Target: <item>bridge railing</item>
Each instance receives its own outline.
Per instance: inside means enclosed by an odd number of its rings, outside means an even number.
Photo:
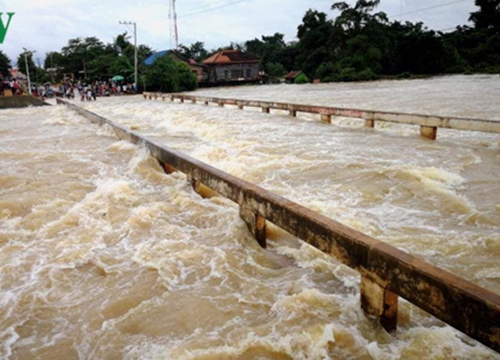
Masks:
[[[207,97],[183,94],[174,94],[152,93],[145,92],[143,95],[145,99],[156,99],[160,98],[165,99],[196,102],[203,102],[206,106],[210,103],[215,103],[220,106],[229,105],[234,105],[241,109],[245,107],[260,107],[264,113],[269,113],[271,109],[284,110],[289,111],[291,116],[296,116],[298,112],[317,114],[321,115],[321,120],[327,123],[331,123],[332,116],[336,116],[354,118],[365,119],[365,127],[374,127],[376,121],[418,125],[420,126],[420,132],[422,136],[430,139],[435,140],[437,136],[437,128],[442,128],[496,133],[500,133],[500,120],[493,120],[469,118],[418,114],[353,109],[325,106],[318,106],[276,102]]]
[[[266,220],[283,229],[320,250],[338,259],[361,274],[361,306],[366,313],[376,318],[387,331],[396,330],[398,309],[398,296],[404,297],[408,301],[496,351],[500,353],[500,296],[459,277],[425,262],[421,259],[346,226],[253,184],[226,173],[180,152],[169,148],[140,134],[100,116],[58,98],[58,104],[64,104],[95,123],[110,126],[119,138],[147,148],[150,152],[164,167],[167,172],[177,170],[186,174],[194,189],[198,192],[202,184],[239,204],[241,216],[261,246],[266,248]]]

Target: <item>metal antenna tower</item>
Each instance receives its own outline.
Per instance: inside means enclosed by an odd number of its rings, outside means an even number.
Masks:
[[[178,34],[177,21],[176,4],[176,0],[170,0],[169,16],[170,24],[170,46],[175,45],[175,49],[179,48],[178,47]]]

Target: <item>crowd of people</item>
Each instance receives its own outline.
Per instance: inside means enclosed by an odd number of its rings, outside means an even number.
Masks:
[[[135,94],[137,89],[135,84],[109,81],[97,81],[90,84],[80,81],[74,81],[71,79],[66,79],[63,83],[57,84],[46,83],[38,86],[32,84],[31,91],[32,95],[43,99],[57,97],[72,99],[78,94],[82,101],[88,101],[95,100],[100,97],[129,94]],[[5,91],[10,90],[13,96],[22,95],[27,92],[28,86],[24,82],[17,79],[7,80],[0,79],[0,96],[6,96]]]
[[[97,97],[103,96],[101,97],[116,95],[131,94],[135,94],[137,90],[135,84],[123,84],[119,82],[113,82],[97,81],[91,84],[80,81],[75,82],[69,79],[67,79],[64,83],[56,85],[46,84],[32,89],[33,95],[40,97],[43,99],[49,97],[62,97],[72,99],[78,94],[82,102],[83,101],[88,101],[97,100]]]
[[[21,95],[23,94],[24,90],[23,85],[16,79],[10,80],[10,81],[0,78],[0,96],[5,96],[5,92],[6,90],[10,90],[14,96]]]

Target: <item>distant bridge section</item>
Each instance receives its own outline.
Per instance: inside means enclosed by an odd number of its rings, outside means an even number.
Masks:
[[[366,127],[374,128],[376,121],[416,125],[420,126],[420,130],[421,136],[430,139],[435,140],[437,136],[437,128],[441,128],[496,133],[500,133],[500,121],[492,120],[469,118],[442,116],[367,110],[353,109],[324,106],[307,105],[287,103],[250,100],[245,100],[198,96],[183,94],[169,94],[145,92],[143,95],[145,99],[168,99],[174,102],[177,98],[180,102],[189,101],[193,103],[202,102],[206,105],[210,103],[217,103],[219,106],[230,105],[238,106],[239,110],[245,107],[255,107],[262,108],[262,112],[269,113],[271,109],[290,111],[289,112],[291,116],[297,116],[297,112],[319,114],[322,122],[331,123],[332,116],[334,116],[363,119]]]

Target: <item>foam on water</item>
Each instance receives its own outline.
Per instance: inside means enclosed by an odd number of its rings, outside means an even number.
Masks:
[[[117,139],[109,128],[96,126],[63,107],[3,111],[0,115],[0,357],[18,359],[44,358],[209,359],[494,359],[500,357],[401,299],[398,332],[389,335],[361,312],[359,297],[359,274],[271,225],[268,251],[263,251],[249,234],[235,204],[221,197],[199,198],[179,172],[167,176],[145,150]],[[355,119],[339,120],[336,127],[301,118],[209,106],[145,101],[137,96],[100,100],[82,105],[221,169],[255,183],[447,269],[494,291],[500,292],[498,261],[500,249],[498,200],[493,196],[500,189],[497,145],[490,134],[449,132],[434,143],[419,138],[413,128],[395,125],[370,130],[358,127]],[[406,88],[402,102],[420,108],[412,91],[461,87],[456,96],[470,88],[488,90],[494,80],[458,77],[411,82],[231,89],[235,97],[268,98],[340,105],[355,101],[365,108],[376,98],[397,87]],[[463,115],[476,107],[461,100]],[[227,90],[203,90],[217,97]],[[494,92],[479,96],[493,103]],[[443,104],[454,97],[444,91]],[[330,104],[333,91],[340,103]]]

